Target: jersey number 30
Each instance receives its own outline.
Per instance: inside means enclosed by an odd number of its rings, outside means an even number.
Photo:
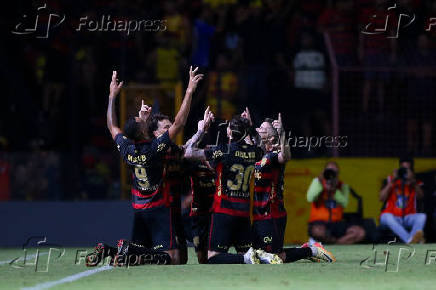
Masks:
[[[235,164],[230,167],[230,171],[235,173],[235,179],[233,180],[228,180],[227,182],[227,186],[229,190],[236,191],[240,191],[242,187],[242,191],[246,192],[249,188],[249,184],[251,176],[254,171],[254,166],[252,165],[245,167],[243,165],[239,164]]]

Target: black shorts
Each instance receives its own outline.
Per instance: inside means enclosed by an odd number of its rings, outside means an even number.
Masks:
[[[283,247],[284,239],[287,217],[281,217],[281,218],[253,221],[253,240],[255,248],[262,249],[270,253],[274,253],[278,254],[283,251]]]
[[[312,227],[315,225],[324,225],[326,229],[326,237],[332,237],[339,238],[345,235],[347,230],[352,224],[340,221],[338,222],[331,222],[316,221],[309,223],[308,230],[309,237],[310,236],[312,236]]]
[[[165,251],[177,248],[175,233],[175,227],[170,209],[171,208],[161,207],[159,208],[134,210],[134,219],[132,239],[133,242],[144,245],[146,247],[158,250]]]
[[[210,225],[209,248],[210,251],[225,253],[233,245],[238,253],[247,251],[252,246],[251,231],[251,224],[249,218],[233,216],[219,213],[212,213]]]
[[[200,215],[192,216],[191,219],[191,225],[192,225],[191,229],[193,240],[194,247],[196,252],[200,250],[206,250],[208,249],[209,227],[211,217],[210,214],[203,214],[205,215]]]

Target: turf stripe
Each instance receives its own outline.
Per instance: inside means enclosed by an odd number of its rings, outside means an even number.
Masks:
[[[0,265],[8,264],[15,259],[15,258],[13,259],[6,260],[4,261],[0,261]],[[26,256],[26,259],[33,259],[35,258],[37,254],[33,254]],[[21,257],[14,262],[20,262],[24,260],[24,257]],[[46,252],[42,252],[44,253],[39,253],[39,256],[45,255],[49,254]]]
[[[72,282],[91,275],[104,271],[109,270],[113,268],[112,266],[107,265],[105,266],[94,269],[82,272],[69,276],[66,277],[59,280],[46,282],[38,284],[32,287],[25,287],[21,289],[23,290],[35,290],[46,289],[62,284]]]

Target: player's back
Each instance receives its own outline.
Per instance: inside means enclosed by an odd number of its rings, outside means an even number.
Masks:
[[[128,164],[132,171],[133,180],[132,187],[132,204],[135,209],[153,208],[163,206],[168,206],[169,199],[163,183],[165,175],[163,159],[171,143],[167,132],[161,136],[148,141],[134,142],[121,134],[116,136],[115,141],[122,157],[124,161]]]
[[[216,170],[216,187],[215,199],[213,209],[214,212],[222,213],[237,216],[249,217],[250,193],[250,182],[253,175],[255,162],[261,159],[263,152],[259,147],[242,142],[238,142],[214,147],[205,151],[207,159],[211,161]]]
[[[207,162],[203,161],[192,161],[190,165],[191,187],[192,191],[191,216],[208,214],[212,206],[215,189],[215,171],[207,165]]]

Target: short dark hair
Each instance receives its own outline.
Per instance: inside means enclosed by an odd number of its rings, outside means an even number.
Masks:
[[[166,115],[159,113],[155,113],[151,115],[148,120],[148,134],[150,138],[153,138],[154,136],[153,132],[157,130],[158,128],[158,122],[164,120],[169,120],[169,117]]]
[[[233,117],[229,125],[231,132],[232,139],[235,140],[240,141],[246,137],[247,135],[250,127],[249,120],[240,116],[241,115],[236,115],[238,116]]]
[[[124,126],[124,134],[130,139],[137,141],[141,140],[143,137],[143,133],[142,135],[140,123],[136,121],[135,117],[130,117],[126,122]]]

